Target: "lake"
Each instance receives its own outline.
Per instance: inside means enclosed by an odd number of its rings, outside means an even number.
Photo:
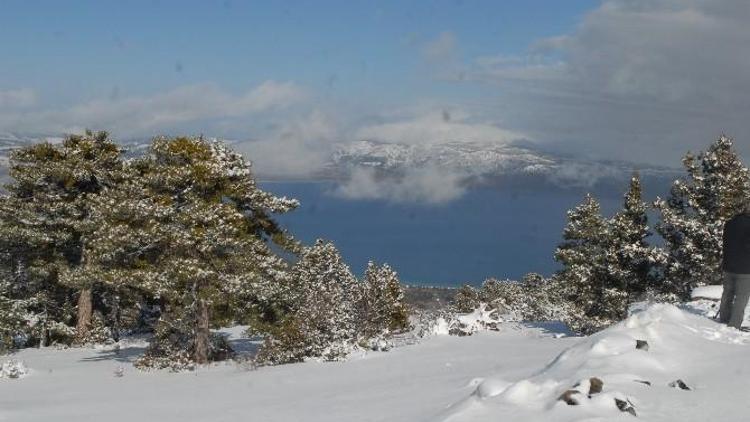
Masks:
[[[452,202],[439,205],[396,203],[380,200],[349,200],[330,194],[336,186],[331,182],[263,182],[260,186],[271,192],[296,198],[301,201],[301,208],[279,217],[279,221],[299,239],[309,244],[319,237],[333,241],[354,273],[359,276],[364,272],[367,261],[386,262],[396,269],[405,284],[457,286],[467,283],[477,285],[489,277],[518,279],[528,272],[537,272],[548,275],[558,268],[553,256],[566,221],[566,211],[580,203],[586,193],[581,191],[546,189],[517,190],[506,187],[483,187],[470,189],[464,196]],[[614,212],[621,204],[620,191],[597,195],[606,214]]]

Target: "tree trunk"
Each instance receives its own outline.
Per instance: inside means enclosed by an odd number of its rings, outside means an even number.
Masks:
[[[93,308],[92,301],[92,288],[85,288],[80,291],[78,300],[77,309],[76,340],[79,341],[85,341],[89,334],[91,329]]]
[[[111,311],[110,321],[112,329],[112,336],[114,341],[117,342],[120,340],[119,334],[120,330],[121,315],[120,300],[120,296],[116,294],[112,296]]]
[[[208,363],[210,347],[209,310],[209,306],[205,299],[198,299],[195,332],[195,347],[194,358],[197,364],[202,364]]]

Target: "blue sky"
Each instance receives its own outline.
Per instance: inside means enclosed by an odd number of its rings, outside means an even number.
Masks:
[[[337,144],[364,139],[413,144],[465,141],[507,143],[521,140],[579,155],[674,165],[686,151],[702,149],[723,132],[735,137],[741,153],[750,156],[750,100],[746,93],[750,80],[750,26],[750,1],[651,0],[359,1],[256,2],[162,1],[28,1],[3,1],[0,8],[0,132],[55,136],[88,128],[109,130],[116,138],[145,138],[159,134],[201,134],[231,139],[257,163],[260,172],[299,176],[321,168]]]
[[[214,82],[229,90],[243,90],[267,80],[292,81],[323,93],[348,99],[354,96],[365,95],[388,100],[432,92],[435,84],[425,83],[420,74],[420,47],[446,31],[461,40],[462,55],[521,54],[536,40],[571,30],[584,13],[597,4],[593,1],[504,1],[380,2],[352,1],[245,2],[231,1],[77,1],[5,1],[0,16],[0,57],[4,58],[0,72],[0,89],[33,88],[45,103],[61,104],[105,96],[147,94],[193,83]]]

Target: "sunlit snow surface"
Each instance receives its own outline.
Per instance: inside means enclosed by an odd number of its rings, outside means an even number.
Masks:
[[[576,338],[554,339],[553,333],[543,328],[524,328],[508,326],[506,332],[482,332],[470,337],[432,336],[415,345],[399,347],[388,352],[373,352],[357,355],[343,363],[310,362],[251,370],[240,364],[220,364],[191,373],[141,372],[132,367],[132,361],[145,344],[136,340],[122,347],[118,355],[110,349],[24,350],[11,357],[26,363],[32,373],[20,380],[0,380],[0,421],[101,421],[113,422],[154,421],[165,422],[274,421],[295,422],[409,421],[434,420],[448,407],[473,391],[472,380],[491,372],[516,380],[549,361],[562,350],[577,342]],[[241,347],[251,350],[253,343],[235,339]],[[123,368],[122,377],[115,376],[119,367]]]
[[[554,325],[540,326],[503,323],[500,332],[481,332],[468,337],[432,336],[415,345],[399,347],[389,352],[361,353],[342,363],[313,362],[252,370],[241,364],[221,364],[186,373],[140,372],[131,366],[132,358],[142,352],[143,342],[132,340],[123,344],[118,354],[109,349],[26,350],[9,357],[24,362],[32,372],[23,379],[0,379],[0,421],[79,421],[84,420],[129,421],[329,421],[559,421],[600,420],[695,421],[746,420],[750,414],[750,350],[748,333],[728,328],[704,316],[704,310],[687,306],[651,305],[620,324],[590,337],[560,337]],[[577,389],[587,391],[589,377],[597,377],[604,381],[603,391],[589,398],[582,394],[579,406],[569,406],[556,399],[562,392],[580,383]],[[615,408],[614,398],[632,401],[638,419]],[[256,345],[235,335],[235,345],[250,351]],[[683,390],[667,386],[679,378],[692,389]],[[649,351],[635,349],[636,339],[649,341]]]
[[[512,380],[502,374],[489,374],[475,391],[446,412],[440,420],[453,422],[499,420],[528,422],[532,421],[633,420],[633,414],[620,412],[615,403],[615,399],[631,403],[639,419],[653,421],[737,421],[750,419],[750,403],[747,399],[750,389],[750,334],[719,324],[699,314],[704,310],[685,306],[681,309],[671,305],[651,305],[617,325],[584,339],[530,376]],[[580,404],[572,406],[557,399],[568,389],[580,390],[582,394],[574,395]],[[593,377],[601,379],[604,385],[601,393],[588,396],[589,380]],[[669,385],[681,379],[691,390],[676,388]],[[636,340],[648,341],[648,350],[636,349]]]

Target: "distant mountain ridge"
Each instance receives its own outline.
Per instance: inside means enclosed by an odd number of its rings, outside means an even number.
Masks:
[[[488,181],[531,180],[542,181],[563,186],[588,187],[595,183],[619,182],[637,171],[645,178],[672,179],[679,176],[680,169],[609,160],[594,160],[545,151],[532,144],[507,144],[457,141],[431,144],[413,145],[366,140],[336,144],[329,162],[312,178],[337,180],[346,179],[355,169],[371,169],[383,177],[402,174],[412,169],[431,167],[460,173],[468,179]],[[63,138],[50,136],[30,136],[0,132],[0,177],[6,177],[8,169],[8,157],[11,150],[42,141],[58,142]],[[130,155],[135,155],[148,148],[150,141],[139,139],[122,143]],[[235,145],[238,141],[225,141]]]
[[[450,142],[431,145],[410,145],[370,141],[358,141],[342,145],[333,153],[332,164],[336,166],[363,166],[391,170],[409,167],[421,167],[431,165],[462,169],[475,173],[492,173],[515,172],[531,173],[542,172],[556,163],[551,158],[528,149],[507,145],[486,144],[474,142]]]
[[[499,144],[475,142],[449,142],[434,144],[410,145],[363,140],[339,145],[333,154],[327,169],[330,174],[339,176],[358,168],[370,168],[385,176],[422,167],[435,167],[460,172],[469,177],[478,177],[488,179],[506,178],[539,179],[567,186],[589,186],[593,183],[622,180],[637,171],[645,178],[673,178],[679,175],[679,169],[611,160],[595,160],[546,152],[535,146],[516,144]]]

